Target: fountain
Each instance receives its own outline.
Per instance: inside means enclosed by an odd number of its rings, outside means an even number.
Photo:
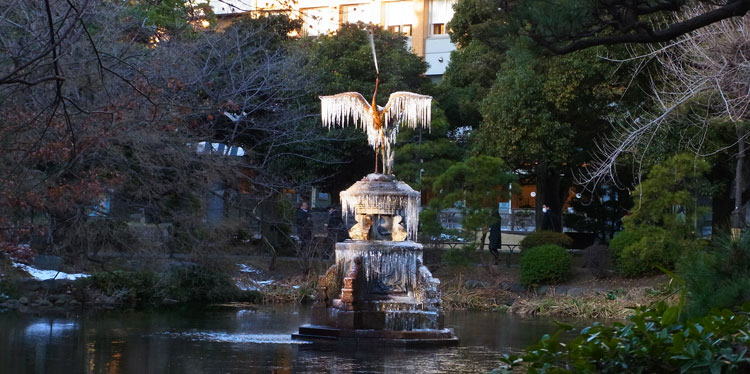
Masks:
[[[458,340],[452,329],[444,328],[440,304],[439,280],[434,278],[423,262],[423,246],[417,242],[418,218],[421,195],[405,183],[397,180],[391,173],[393,162],[392,145],[395,141],[399,125],[429,128],[431,97],[407,92],[397,92],[392,94],[385,108],[377,106],[376,101],[379,79],[377,78],[371,105],[358,93],[346,93],[321,97],[323,122],[328,127],[353,123],[367,131],[369,144],[375,149],[375,171],[340,193],[344,218],[353,217],[356,223],[349,231],[350,240],[336,244],[335,262],[320,279],[318,296],[314,305],[311,324],[301,326],[298,333],[291,335],[296,339],[320,341],[335,341],[357,344],[379,344],[419,346],[440,346],[457,344]],[[377,72],[377,59],[371,34],[370,39]],[[378,155],[381,159],[383,173],[378,173]]]

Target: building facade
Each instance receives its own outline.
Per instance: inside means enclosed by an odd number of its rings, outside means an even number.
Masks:
[[[450,41],[447,31],[447,25],[453,16],[453,4],[458,0],[405,0],[397,1],[375,0],[211,0],[212,8],[218,17],[226,19],[244,14],[271,13],[285,13],[304,22],[303,33],[312,36],[334,33],[341,24],[362,22],[378,25],[395,32],[400,32],[408,38],[408,45],[412,52],[423,57],[429,66],[426,75],[431,76],[441,76],[450,62],[450,54],[456,48]]]

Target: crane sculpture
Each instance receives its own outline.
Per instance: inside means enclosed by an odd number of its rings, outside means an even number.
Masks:
[[[378,65],[373,34],[369,34],[376,72],[375,89],[370,103],[358,92],[348,92],[327,96],[320,96],[321,104],[321,112],[323,125],[329,128],[338,126],[343,127],[353,124],[366,132],[369,145],[375,150],[375,173],[378,173],[378,158],[382,159],[382,174],[391,174],[393,166],[393,146],[396,141],[400,125],[404,124],[412,128],[430,128],[431,118],[431,96],[401,91],[392,93],[385,107],[377,106],[377,95],[380,82]]]

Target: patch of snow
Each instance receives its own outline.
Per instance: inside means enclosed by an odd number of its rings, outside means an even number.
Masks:
[[[252,285],[248,285],[241,281],[237,281],[236,284],[236,285],[240,290],[245,291],[257,291],[260,289],[256,286]]]
[[[245,273],[254,273],[259,274],[262,272],[261,271],[250,266],[245,264],[237,264],[238,267],[239,265],[240,270],[238,271]]]
[[[54,279],[71,280],[75,280],[81,278],[85,278],[91,276],[88,274],[79,273],[75,274],[71,274],[59,271],[51,270],[41,270],[28,265],[23,264],[19,263],[13,262],[13,266],[26,272],[30,274],[34,278],[41,281]]]
[[[298,289],[302,286],[297,285],[293,285],[292,288],[294,289]]]
[[[250,279],[251,280],[237,280],[236,285],[240,290],[245,291],[256,291],[260,290],[264,286],[266,286],[274,283],[276,280],[266,280],[258,281]]]

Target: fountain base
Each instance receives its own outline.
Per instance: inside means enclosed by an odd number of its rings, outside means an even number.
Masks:
[[[439,282],[422,263],[422,245],[411,241],[398,242],[388,241],[349,241],[336,244],[336,262],[319,281],[319,296],[313,308],[311,324],[300,327],[299,333],[292,335],[296,339],[322,341],[340,341],[362,344],[368,343],[406,346],[442,346],[458,344],[458,339],[452,330],[444,328],[440,305]]]
[[[459,341],[452,329],[404,331],[361,329],[344,329],[326,326],[308,324],[300,327],[298,333],[292,335],[293,339],[326,343],[337,343],[363,345],[380,345],[418,347],[427,347],[450,346],[458,345]]]

